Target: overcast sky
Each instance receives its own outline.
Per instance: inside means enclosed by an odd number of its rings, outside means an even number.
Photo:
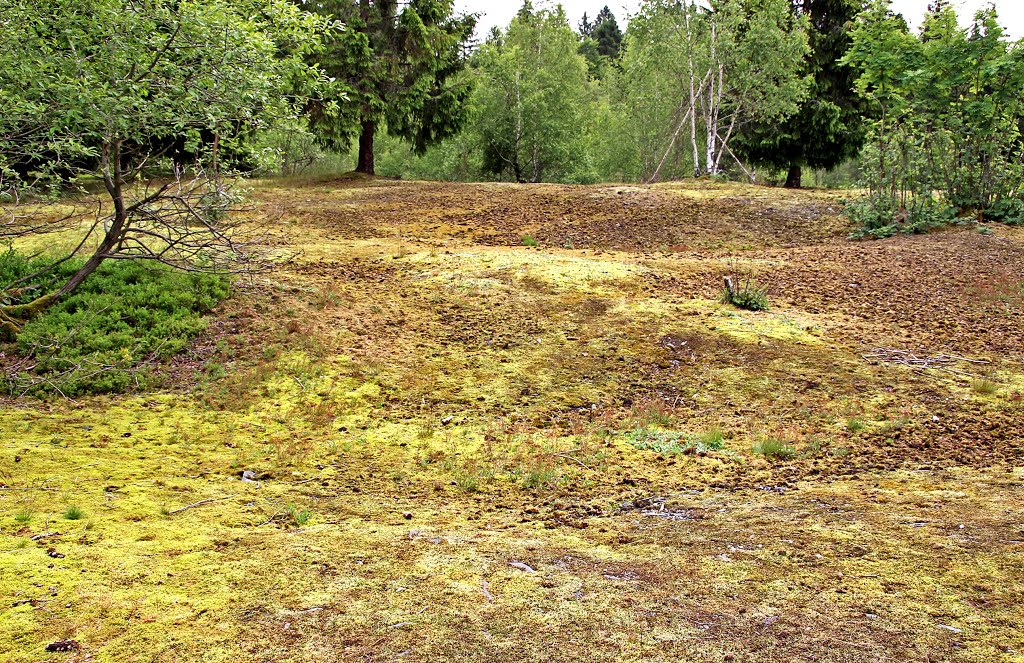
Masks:
[[[521,0],[456,0],[456,6],[463,11],[483,13],[478,29],[478,36],[485,36],[493,25],[506,26],[521,6]],[[561,3],[565,9],[573,26],[577,25],[584,12],[592,18],[606,3],[614,13],[621,27],[625,27],[630,13],[635,12],[640,3],[639,0],[563,0]],[[1024,0],[994,0],[1001,22],[1014,39],[1024,38]],[[894,0],[893,8],[904,15],[913,26],[918,25],[930,0]],[[969,20],[977,9],[988,4],[991,0],[955,0],[954,3],[963,22]],[[534,0],[534,6],[540,6],[545,3]]]

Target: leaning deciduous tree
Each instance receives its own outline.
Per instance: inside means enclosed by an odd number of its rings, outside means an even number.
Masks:
[[[651,133],[664,143],[644,179],[656,181],[673,155],[679,155],[680,140],[688,133],[690,158],[694,176],[720,174],[726,156],[752,177],[729,146],[741,127],[750,122],[776,122],[794,113],[810,82],[800,72],[808,49],[805,18],[791,14],[788,0],[713,0],[707,8],[693,0],[646,0],[628,30],[622,67],[627,73],[623,85],[638,92],[626,94],[626,104],[649,104],[669,127],[651,127]],[[647,81],[664,90],[663,94],[651,95]]]
[[[53,260],[55,265],[76,257],[85,258],[81,268],[56,289],[30,298],[10,296],[22,283],[0,284],[0,301],[18,301],[0,307],[0,334],[16,336],[24,322],[74,290],[107,259],[148,259],[187,269],[221,270],[251,264],[256,260],[225,214],[233,199],[218,175],[217,154],[221,136],[237,135],[239,127],[258,129],[289,114],[293,105],[283,93],[316,79],[305,62],[327,22],[281,0],[0,0],[0,153],[0,187],[8,210],[29,190],[56,183],[82,182],[83,175],[100,179],[106,201],[90,222],[60,226],[82,231],[73,250]],[[160,156],[158,146],[183,139],[206,156],[188,176],[180,169],[160,182],[146,184],[142,179],[143,168]],[[52,229],[53,225],[14,212],[0,226],[0,239]],[[213,141],[201,146],[201,136],[213,136]]]

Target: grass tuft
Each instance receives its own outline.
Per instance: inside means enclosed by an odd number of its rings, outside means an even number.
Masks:
[[[996,393],[999,387],[997,383],[991,379],[986,377],[980,377],[972,380],[971,385],[972,390],[977,394],[982,395],[992,395]]]
[[[85,514],[83,510],[77,506],[73,505],[67,507],[62,516],[67,520],[79,520],[83,518]]]
[[[752,448],[753,453],[764,455],[765,457],[779,459],[790,459],[796,456],[797,452],[792,446],[785,442],[774,438],[765,438],[754,444]]]

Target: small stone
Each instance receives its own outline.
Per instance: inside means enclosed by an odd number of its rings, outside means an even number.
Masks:
[[[410,512],[405,512],[404,514],[403,512],[403,517],[407,520],[409,520],[413,518],[413,514]]]

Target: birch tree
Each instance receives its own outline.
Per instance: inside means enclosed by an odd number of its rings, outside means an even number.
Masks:
[[[523,12],[513,20],[505,33],[482,47],[476,61],[478,80],[476,128],[483,146],[484,169],[494,175],[508,175],[518,182],[538,182],[544,180],[576,180],[589,178],[589,157],[586,147],[587,109],[591,99],[587,62],[578,52],[578,41],[562,10],[558,9]]]
[[[788,0],[715,0],[709,4],[652,0],[645,2],[627,34],[623,69],[634,74],[629,85],[649,91],[654,87],[666,90],[659,98],[671,100],[669,114],[662,105],[661,114],[671,116],[670,126],[663,128],[659,157],[645,179],[656,181],[677,150],[684,133],[688,133],[689,162],[695,176],[720,174],[725,160],[732,161],[752,179],[754,175],[735,155],[729,144],[744,123],[780,120],[795,112],[810,83],[801,73],[808,46],[805,19],[791,13]]]

